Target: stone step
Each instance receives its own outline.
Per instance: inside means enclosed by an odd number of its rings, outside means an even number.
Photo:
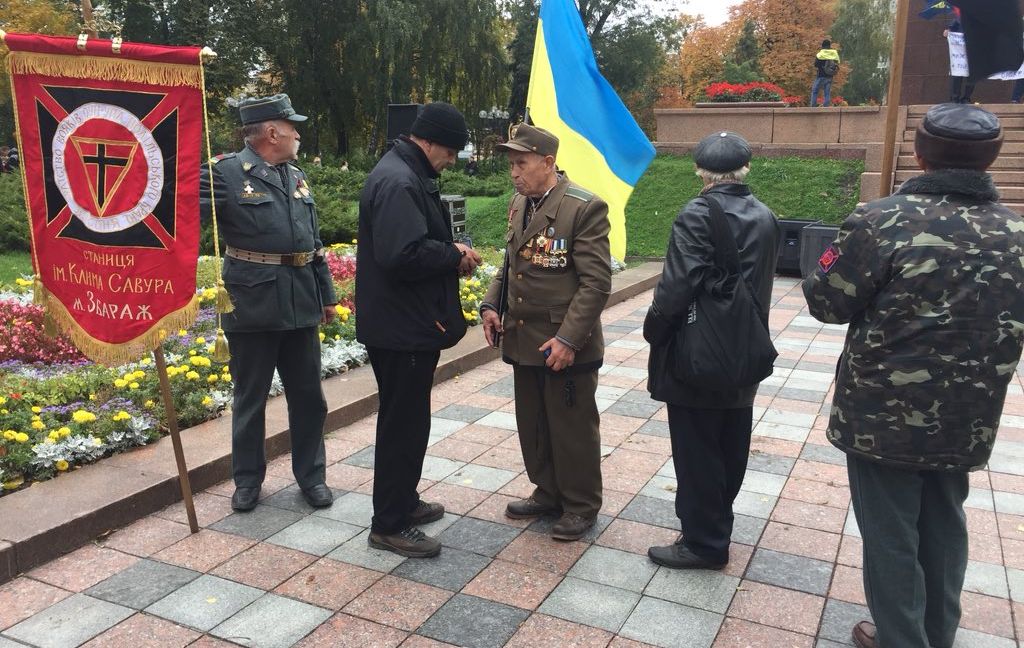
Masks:
[[[992,165],[992,170],[1003,170],[1014,171],[1024,169],[1024,156],[1011,154],[1009,155],[1001,154]],[[898,156],[896,169],[897,171],[908,170],[918,170],[918,166],[915,159],[912,154],[908,153],[904,154],[902,153]]]
[[[1024,116],[1024,104],[999,103],[1001,104],[982,104],[981,107],[990,112],[1000,117],[1001,120],[1003,116]],[[928,109],[932,107],[931,105],[912,105],[908,107],[908,123],[911,118],[915,117],[919,118],[924,116]]]
[[[1000,187],[1024,186],[1024,171],[1005,171],[995,170],[990,172],[996,185]],[[917,169],[898,169],[895,174],[896,183],[902,182],[910,178],[921,174],[921,171]]]
[[[1022,125],[1020,130],[1010,130],[1004,123],[1004,142],[1024,142],[1024,118],[1021,117]],[[902,141],[912,143],[914,142],[916,134],[916,130],[912,129],[908,129],[904,133]]]
[[[1024,156],[1024,141],[1004,141],[1000,153],[1000,157],[1009,156]],[[910,142],[905,141],[900,143],[899,154],[913,154],[914,150],[914,144],[911,140]]]

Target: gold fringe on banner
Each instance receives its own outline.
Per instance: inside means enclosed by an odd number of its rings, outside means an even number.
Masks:
[[[193,324],[200,308],[198,296],[193,297],[186,306],[167,315],[157,322],[143,335],[124,343],[112,344],[95,339],[80,326],[59,300],[51,296],[47,298],[46,317],[54,319],[61,333],[66,334],[83,354],[92,361],[110,367],[116,367],[138,360],[159,345],[163,338],[161,330],[185,328]]]
[[[16,51],[9,53],[10,70],[14,74],[26,74],[83,79],[95,79],[111,81],[133,81],[157,85],[202,87],[201,68],[197,65],[192,65],[148,62],[128,59],[87,56],[72,56]]]
[[[48,293],[38,274],[33,279],[33,305],[45,305]]]

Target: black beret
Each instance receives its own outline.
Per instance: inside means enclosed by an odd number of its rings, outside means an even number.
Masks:
[[[915,133],[915,152],[932,168],[950,168],[987,169],[998,156],[1003,140],[1003,132],[998,118],[993,114],[975,105],[965,104],[945,103],[930,107]]]
[[[291,104],[290,99],[287,94],[278,94],[269,97],[255,98],[248,98],[239,102],[238,108],[242,124],[246,125],[279,119],[297,122],[305,121],[308,117],[296,113]]]
[[[469,140],[469,134],[465,119],[461,112],[450,104],[442,102],[433,102],[422,107],[410,130],[411,134],[425,140],[430,141],[451,149],[460,150],[464,148]]]
[[[699,168],[718,173],[724,173],[740,169],[748,164],[752,155],[750,146],[744,138],[734,132],[723,131],[707,136],[697,144],[693,154],[695,163]]]

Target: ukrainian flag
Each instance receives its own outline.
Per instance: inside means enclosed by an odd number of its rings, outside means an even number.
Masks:
[[[611,253],[620,260],[626,256],[625,206],[637,182],[655,155],[655,149],[608,82],[601,76],[586,32],[574,0],[542,0],[534,52],[527,104],[531,122],[554,133],[560,140],[557,162],[573,181],[597,193],[609,206]]]

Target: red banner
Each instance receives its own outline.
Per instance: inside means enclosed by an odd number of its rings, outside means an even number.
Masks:
[[[44,287],[46,311],[88,357],[109,365],[133,360],[159,343],[159,329],[175,329],[191,325],[198,308],[195,285],[199,237],[198,180],[203,122],[202,74],[199,48],[174,48],[90,39],[82,44],[78,39],[8,33],[6,38],[27,206],[31,227],[35,270]]]

